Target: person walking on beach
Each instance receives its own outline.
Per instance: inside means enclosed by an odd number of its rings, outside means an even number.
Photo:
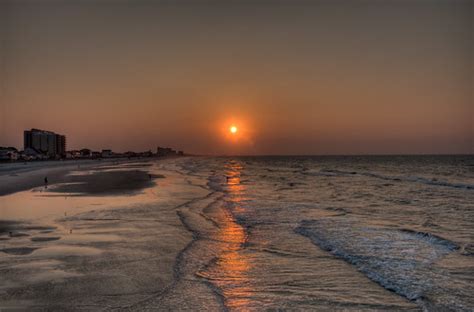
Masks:
[[[48,178],[46,177],[45,176],[44,181],[45,188],[47,188],[48,184]]]

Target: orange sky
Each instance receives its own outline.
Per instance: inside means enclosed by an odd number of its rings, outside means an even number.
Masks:
[[[257,4],[233,1],[120,1],[97,0],[92,1],[3,1],[0,5],[0,63],[1,94],[0,101],[0,144],[22,147],[22,130],[37,127],[66,134],[69,148],[111,148],[118,151],[155,149],[157,145],[168,145],[194,153],[211,154],[354,154],[407,153],[473,153],[473,70],[472,1],[441,0],[425,1],[261,1]],[[228,127],[233,123],[240,127],[238,136],[228,137]]]

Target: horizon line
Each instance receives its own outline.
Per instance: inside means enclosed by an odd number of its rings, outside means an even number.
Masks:
[[[223,154],[188,154],[184,156],[212,157],[331,157],[338,156],[338,157],[345,156],[474,156],[474,152],[470,153],[383,153],[351,154],[350,153],[346,154],[231,154],[227,155]]]

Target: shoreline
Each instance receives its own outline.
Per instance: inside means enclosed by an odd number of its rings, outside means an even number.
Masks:
[[[30,163],[34,166],[31,166],[29,162],[27,165],[15,164],[17,166],[6,167],[8,166],[0,166],[0,196],[3,196],[30,189],[44,185],[44,177],[48,177],[49,182],[53,184],[58,181],[63,180],[65,175],[74,170],[81,169],[90,169],[110,162],[106,162],[90,160],[79,160],[81,161],[63,162],[52,162]]]
[[[24,165],[21,163],[0,164],[0,196],[3,196],[45,185],[44,184],[44,177],[48,177],[48,182],[51,184],[60,183],[64,181],[66,175],[72,171],[89,169],[88,170],[107,165],[119,165],[129,163],[151,163],[173,158],[167,157],[162,157],[158,158],[147,158],[125,159],[121,158],[113,159],[91,160],[87,159],[60,161],[31,162]]]
[[[47,194],[30,191],[29,184],[16,185],[8,195],[0,196],[1,209],[28,207],[41,210],[54,208],[50,216],[14,221],[10,224],[1,224],[5,229],[0,235],[0,273],[4,277],[0,283],[0,309],[67,310],[98,308],[125,309],[156,297],[172,286],[176,273],[174,269],[179,255],[192,240],[192,234],[185,228],[176,212],[179,207],[207,195],[206,191],[195,185],[189,185],[186,174],[173,170],[176,163],[172,160],[145,162],[141,159],[108,166],[103,162],[81,164],[80,170],[89,179],[95,179],[102,184],[111,184],[114,191],[118,179],[125,177],[125,181],[136,180],[139,192],[135,193],[132,186],[128,195],[120,188],[119,194],[109,193],[109,187],[102,186],[105,191],[97,196],[92,193],[74,196],[54,192],[55,182],[50,177],[57,177],[60,182],[69,171],[76,171],[77,163],[59,168],[40,168],[27,174],[20,174],[25,178],[40,177],[47,171],[50,184]],[[101,178],[88,170],[104,165],[104,173],[116,172],[115,176],[106,174]],[[157,183],[149,184],[148,174],[142,175],[142,171],[149,171]],[[1,174],[0,179],[2,183],[15,177]],[[176,192],[184,194],[179,199],[172,195]],[[126,163],[137,163],[128,167]],[[73,193],[78,191],[74,186]],[[34,206],[43,203],[41,207]]]

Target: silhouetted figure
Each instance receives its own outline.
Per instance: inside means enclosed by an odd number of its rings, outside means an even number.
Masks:
[[[48,186],[48,178],[46,177],[44,179],[44,183],[46,189]]]
[[[148,175],[150,180],[152,180],[152,175],[150,174]]]
[[[9,237],[13,237],[13,232],[10,231],[9,233]]]

